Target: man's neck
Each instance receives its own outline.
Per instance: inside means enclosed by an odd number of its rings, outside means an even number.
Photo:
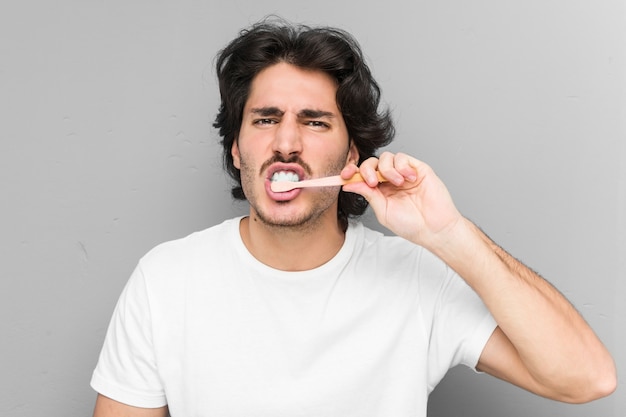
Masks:
[[[334,257],[341,248],[345,239],[345,232],[336,218],[318,222],[305,228],[297,227],[278,227],[265,224],[252,213],[249,217],[242,219],[240,226],[240,234],[247,249],[259,261],[273,268],[286,271],[301,271],[313,269],[322,265]]]

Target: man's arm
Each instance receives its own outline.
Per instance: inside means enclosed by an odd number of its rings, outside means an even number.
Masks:
[[[372,158],[364,162],[359,169],[367,182],[344,185],[343,190],[363,195],[370,204],[380,223],[398,235],[429,250],[438,256],[459,274],[479,295],[498,323],[498,327],[488,342],[479,360],[478,369],[515,384],[539,395],[566,402],[585,402],[610,394],[616,387],[615,365],[607,350],[581,316],[565,298],[546,281],[507,253],[458,212],[445,186],[428,165],[405,154],[383,153],[379,160]],[[358,170],[352,164],[343,170],[342,174],[346,179]],[[379,170],[389,183],[378,184],[374,170]]]
[[[167,406],[156,408],[141,408],[135,407],[121,403],[100,394],[98,394],[96,401],[93,417],[168,417],[169,415]]]
[[[453,242],[463,243],[456,246],[451,240],[445,248],[441,248],[438,255],[462,276],[483,300],[496,319],[498,327],[485,347],[479,361],[478,369],[548,398],[571,403],[587,402],[610,394],[614,391],[616,384],[615,367],[610,354],[581,316],[567,300],[549,283],[499,247],[474,225],[466,220],[459,226],[462,230]]]

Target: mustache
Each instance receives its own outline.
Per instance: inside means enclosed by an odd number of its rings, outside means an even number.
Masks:
[[[272,164],[277,163],[281,163],[296,164],[301,166],[304,171],[307,175],[311,175],[312,171],[309,165],[300,158],[299,155],[295,155],[289,158],[285,158],[280,155],[275,155],[269,159],[262,164],[260,170],[261,174],[267,170]]]

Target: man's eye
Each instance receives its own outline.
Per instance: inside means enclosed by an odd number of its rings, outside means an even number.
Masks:
[[[323,122],[323,121],[316,120],[312,120],[307,122],[308,125],[313,127],[320,128],[327,128],[329,127],[328,123]]]
[[[275,120],[267,118],[263,118],[261,119],[256,119],[254,122],[255,125],[268,125],[275,124],[276,122]]]

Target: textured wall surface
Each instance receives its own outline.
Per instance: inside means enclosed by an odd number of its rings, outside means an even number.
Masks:
[[[95,395],[88,384],[116,299],[139,257],[156,244],[210,226],[247,208],[230,200],[228,183],[221,169],[217,134],[211,127],[218,101],[212,62],[215,53],[243,27],[271,12],[294,20],[342,26],[359,38],[397,121],[398,134],[390,149],[402,150],[430,163],[449,187],[460,209],[509,251],[553,282],[578,308],[615,355],[621,375],[626,369],[626,8],[623,1],[586,2],[544,1],[337,2],[249,1],[34,1],[0,4],[0,189],[2,193],[0,224],[0,416],[90,416]],[[626,389],[622,383],[613,397],[576,407],[552,402],[465,369],[454,369],[433,393],[429,407],[431,417],[626,416]]]

